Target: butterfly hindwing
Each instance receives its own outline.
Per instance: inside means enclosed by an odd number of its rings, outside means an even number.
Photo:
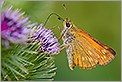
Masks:
[[[97,57],[97,53],[93,50],[94,49],[89,46],[85,46],[87,45],[85,40],[81,40],[83,39],[79,40],[78,38],[74,40],[73,40],[71,45],[69,46],[67,54],[68,54],[69,66],[70,68],[74,68],[74,66],[78,66],[77,65],[84,69],[90,69],[94,67],[95,67],[98,62],[96,55]],[[93,54],[95,55],[92,55]]]

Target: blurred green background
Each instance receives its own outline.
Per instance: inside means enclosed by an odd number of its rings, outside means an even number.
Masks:
[[[46,1],[47,2],[41,1],[15,1],[9,0],[9,2],[4,2],[6,3],[2,6],[5,7],[11,4],[12,4],[14,9],[18,8],[22,8],[22,11],[25,11],[27,16],[29,16],[32,22],[44,23],[46,19],[50,13],[55,12],[64,18],[69,17],[74,24],[78,27],[85,30],[86,31],[94,37],[100,41],[106,44],[111,47],[115,50],[117,54],[114,60],[107,65],[105,66],[101,66],[97,65],[97,67],[91,70],[87,70],[81,69],[78,67],[76,67],[73,71],[69,69],[68,64],[66,51],[65,50],[61,51],[61,53],[55,56],[55,58],[57,69],[57,73],[55,77],[54,77],[56,81],[87,81],[85,80],[90,81],[102,81],[106,80],[107,81],[118,80],[116,81],[121,80],[121,52],[121,36],[120,38],[121,32],[121,2],[119,1],[90,1],[92,2],[86,1],[69,1],[71,2],[65,1],[56,1],[58,2],[50,1],[52,2]],[[56,16],[52,16],[49,20],[49,21],[46,25],[47,28],[51,28],[55,26],[59,26],[63,29],[62,21],[59,21]],[[56,29],[52,29],[56,36],[58,37],[60,36],[60,32],[59,29],[55,28]],[[66,10],[63,8],[63,4],[67,5],[66,6]]]

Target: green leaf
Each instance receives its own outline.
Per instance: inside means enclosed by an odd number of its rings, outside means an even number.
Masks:
[[[41,49],[39,49],[40,47],[40,43],[36,42],[37,43],[31,43],[27,45],[24,47],[21,45],[16,46],[12,51],[9,51],[9,53],[3,56],[2,55],[1,61],[1,65],[2,67],[1,72],[1,76],[2,80],[7,81],[13,81],[20,80],[18,81],[29,80],[27,81],[34,80],[42,81],[47,80],[54,80],[53,76],[54,77],[56,73],[55,70],[56,72],[56,70],[54,58],[50,56],[51,57],[47,57],[47,53],[38,51]],[[5,52],[5,49],[4,50]]]

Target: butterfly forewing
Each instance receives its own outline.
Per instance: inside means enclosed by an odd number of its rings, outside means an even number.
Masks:
[[[66,33],[65,33],[63,38],[65,45],[67,45],[68,46],[67,51],[69,65],[70,69],[72,69],[76,66],[78,65],[79,66],[84,69],[90,69],[97,66],[95,65],[97,64],[104,65],[106,64],[114,58],[115,54],[114,50],[113,50],[107,46],[103,44],[88,34],[84,31],[78,28],[73,24],[71,28],[67,29]]]
[[[98,62],[100,65],[106,64],[113,59],[114,59],[115,54],[116,54],[114,50],[107,46],[102,43],[91,36],[84,31],[80,29],[79,28],[79,32],[77,34],[86,40],[86,43],[90,44],[87,46],[92,46],[94,50],[97,54]]]

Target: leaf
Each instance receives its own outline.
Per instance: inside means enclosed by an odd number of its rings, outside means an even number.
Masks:
[[[53,76],[54,77],[56,73],[55,71],[56,69],[54,62],[55,64],[54,58],[52,57],[47,57],[47,53],[43,52],[39,52],[40,48],[40,43],[36,42],[37,43],[31,43],[27,45],[24,47],[21,45],[16,46],[14,49],[7,54],[3,56],[2,55],[1,61],[1,65],[2,67],[1,72],[1,76],[2,80],[7,81],[13,81],[20,80],[18,81],[29,80],[27,81],[34,80],[42,81],[47,80],[54,80]]]

